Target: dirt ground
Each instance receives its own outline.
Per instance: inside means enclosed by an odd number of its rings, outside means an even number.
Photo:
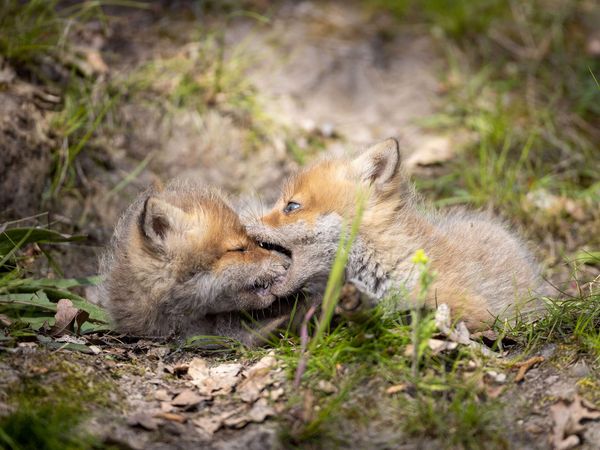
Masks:
[[[401,139],[403,157],[410,171],[417,172],[431,163],[440,164],[452,156],[449,149],[465,135],[435,135],[420,124],[439,108],[441,57],[432,38],[417,26],[396,24],[385,17],[369,16],[352,4],[289,1],[269,13],[269,22],[237,15],[225,20],[208,17],[204,22],[217,39],[223,39],[226,60],[232,61],[255,91],[258,107],[268,120],[251,124],[230,99],[215,99],[217,107],[204,110],[185,104],[173,109],[161,98],[170,86],[155,86],[137,95],[125,93],[94,141],[97,151],[85,151],[77,161],[81,185],[51,201],[48,222],[91,236],[87,244],[64,252],[58,258],[67,278],[96,274],[98,254],[109,238],[119,214],[141,190],[153,182],[184,174],[222,188],[244,212],[258,213],[275,199],[285,178],[302,163],[288,148],[303,150],[316,146],[328,152],[357,152],[369,143],[392,135]],[[110,386],[83,427],[108,447],[139,449],[246,449],[291,448],[295,445],[281,436],[304,413],[289,409],[287,400],[296,393],[289,379],[289,367],[272,359],[267,348],[245,358],[182,348],[180,344],[100,334],[78,339],[91,351],[69,351],[63,343],[22,342],[0,356],[0,410],[8,391],[26,380],[41,382],[60,376],[64,364],[73,364],[93,384]],[[80,37],[82,45],[97,46],[108,69],[100,78],[125,87],[142,67],[177,58],[202,62],[203,52],[197,41],[200,12],[177,3],[155,3],[150,9],[112,10],[105,30],[91,28]],[[577,349],[549,344],[542,348],[543,361],[527,372],[521,383],[513,383],[514,373],[508,368],[499,369],[509,377],[498,383],[500,401],[505,405],[500,416],[510,438],[507,448],[548,449],[553,425],[551,406],[562,399],[572,401],[578,393],[599,402],[598,386],[588,386],[594,365],[577,354]],[[39,198],[44,187],[39,182],[49,164],[44,155],[54,137],[44,128],[46,111],[35,104],[36,95],[16,81],[0,94],[1,128],[9,140],[9,128],[26,134],[31,155],[9,148],[11,159],[3,161],[3,173],[20,164],[19,158],[35,159],[30,174],[21,172],[19,180],[3,179],[1,194],[21,195],[25,191]],[[380,418],[369,423],[349,424],[338,445],[343,448],[446,448],[443,439],[420,439],[392,429]],[[583,448],[600,448],[600,421],[588,421],[580,434]],[[389,406],[382,387],[375,382],[358,401],[381,402],[381,414]],[[206,387],[206,375],[212,367],[228,384]],[[267,130],[257,141],[249,134],[253,127]],[[142,169],[115,193],[114,188],[128,175]],[[509,350],[500,361],[517,357],[520,350]],[[102,305],[93,288],[84,294]],[[303,443],[302,448],[328,448],[316,443]],[[36,205],[27,200],[27,214],[34,213]],[[39,124],[33,134],[30,120]]]

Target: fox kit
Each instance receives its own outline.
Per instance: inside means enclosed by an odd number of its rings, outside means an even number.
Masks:
[[[261,319],[268,319],[264,326],[270,325],[277,318],[267,312],[276,299],[269,288],[284,276],[289,260],[284,255],[261,248],[247,234],[237,215],[216,191],[205,188],[191,181],[173,181],[160,191],[151,189],[140,195],[124,214],[116,227],[110,251],[101,261],[101,271],[106,277],[103,288],[111,314],[119,330],[139,335],[167,336],[171,335],[212,334],[226,335],[250,343],[253,338],[241,324],[237,311],[262,311]]]
[[[533,307],[524,303],[540,290],[541,280],[536,263],[524,244],[501,224],[482,214],[459,211],[444,214],[429,210],[418,201],[411,184],[401,169],[399,148],[397,140],[389,139],[372,147],[354,160],[336,159],[322,161],[292,177],[286,185],[273,210],[249,228],[250,233],[267,246],[285,248],[292,255],[292,263],[283,282],[274,287],[273,292],[282,296],[301,289],[307,289],[315,294],[322,293],[335,256],[342,229],[355,215],[361,189],[367,195],[359,231],[350,251],[346,269],[346,280],[351,281],[375,301],[403,290],[406,298],[413,298],[418,286],[418,275],[411,259],[416,250],[423,249],[430,259],[430,268],[436,275],[429,289],[425,305],[434,306],[439,303],[448,303],[455,317],[463,319],[471,330],[483,328],[497,316],[508,317]]]

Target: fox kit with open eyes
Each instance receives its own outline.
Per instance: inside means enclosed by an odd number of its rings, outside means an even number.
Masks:
[[[269,288],[284,276],[289,260],[284,255],[261,248],[247,234],[237,215],[216,191],[205,188],[189,180],[180,180],[169,183],[162,191],[151,189],[140,195],[124,214],[116,227],[110,250],[101,261],[101,271],[106,278],[102,287],[111,314],[119,330],[138,335],[167,336],[187,336],[193,334],[225,335],[250,343],[253,338],[234,313],[245,311],[261,311],[271,306],[276,299]]]
[[[432,271],[436,274],[425,303],[432,307],[440,303],[448,303],[453,313],[453,317],[463,319],[471,330],[485,328],[497,317],[506,318],[540,308],[541,303],[533,297],[542,292],[542,281],[535,260],[521,241],[502,224],[483,214],[457,210],[443,214],[428,208],[418,200],[408,179],[402,172],[398,142],[391,138],[372,147],[354,160],[332,159],[319,162],[292,177],[272,211],[247,229],[255,238],[272,246],[282,247],[291,252],[292,263],[283,282],[274,287],[274,294],[285,295],[306,288],[316,294],[322,292],[334,259],[343,227],[353,219],[361,195],[366,195],[360,229],[352,246],[346,268],[346,280],[351,281],[376,301],[395,293],[404,292],[403,307],[409,307],[418,283],[418,275],[411,259],[416,250],[423,249],[429,258]]]

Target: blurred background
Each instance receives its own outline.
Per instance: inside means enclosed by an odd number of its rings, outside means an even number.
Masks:
[[[324,153],[354,153],[374,142],[392,136],[401,139],[404,163],[422,192],[441,207],[462,204],[491,209],[524,231],[556,280],[569,279],[563,260],[579,259],[591,279],[598,274],[598,259],[591,258],[600,250],[600,84],[600,8],[594,0],[541,0],[522,2],[505,0],[207,1],[3,1],[0,5],[0,172],[0,223],[22,227],[40,224],[63,233],[87,235],[87,240],[61,249],[54,264],[22,265],[21,270],[43,271],[45,276],[78,276],[95,274],[97,251],[108,241],[118,215],[139,192],[153,182],[179,175],[193,176],[239,198],[258,198],[268,208],[286,175]]]

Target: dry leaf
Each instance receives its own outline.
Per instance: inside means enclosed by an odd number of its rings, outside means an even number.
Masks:
[[[57,311],[55,315],[55,324],[52,328],[50,333],[52,336],[56,336],[64,332],[65,330],[70,329],[80,311],[80,310],[74,307],[72,302],[68,299],[60,299],[57,304]]]
[[[484,355],[493,355],[496,353],[481,344],[470,339],[470,333],[463,321],[458,322],[456,326],[452,327],[450,309],[447,304],[440,304],[436,311],[434,320],[438,330],[451,341],[477,349]]]
[[[250,422],[257,423],[263,422],[266,418],[275,414],[275,412],[266,399],[262,398],[253,404],[251,408],[243,413],[234,415],[224,420],[223,424],[229,427],[236,428],[241,428]]]
[[[199,395],[195,392],[190,389],[186,389],[179,394],[171,401],[171,405],[184,408],[190,408],[196,405],[209,398],[210,397]]]
[[[176,407],[171,404],[170,401],[162,401],[160,404],[160,408],[162,412],[172,412],[176,410]]]
[[[146,412],[138,412],[128,417],[127,421],[128,425],[133,426],[139,426],[145,429],[150,431],[158,429],[159,423],[152,415]]]
[[[236,391],[244,402],[252,402],[259,398],[260,394],[264,388],[273,383],[272,370],[276,365],[276,359],[272,356],[265,356],[249,369],[245,374],[246,378],[237,386]]]
[[[168,412],[159,412],[154,415],[155,418],[159,418],[180,423],[185,423],[187,419],[186,417],[181,415]]]
[[[210,435],[214,434],[223,424],[223,422],[220,417],[213,416],[211,417],[206,417],[198,418],[193,420],[194,425],[202,431]]]
[[[247,406],[244,405],[239,407],[232,410],[226,411],[219,415],[215,415],[204,417],[198,418],[193,420],[194,425],[206,434],[211,435],[224,425],[225,421],[247,410]]]
[[[192,379],[192,384],[198,387],[200,394],[210,396],[214,394],[229,394],[233,388],[240,380],[239,374],[242,368],[241,364],[224,364],[209,368],[205,360],[201,358],[195,358],[189,363],[188,374]]]
[[[574,447],[580,444],[580,438],[577,434],[585,430],[581,422],[583,419],[592,420],[600,419],[600,411],[576,394],[572,402],[561,400],[550,407],[550,413],[554,424],[552,438],[551,438],[553,447],[557,450],[566,450]]]
[[[154,395],[155,399],[161,401],[165,402],[169,402],[172,400],[173,396],[170,394],[164,389],[159,389],[155,391]]]
[[[284,389],[280,387],[271,391],[268,393],[269,397],[272,401],[277,401],[279,398],[283,396],[285,392]]]

